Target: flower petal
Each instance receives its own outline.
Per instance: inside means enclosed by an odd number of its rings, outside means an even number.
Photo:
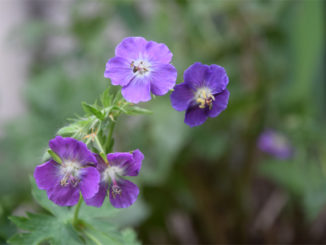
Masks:
[[[206,73],[209,68],[209,66],[208,65],[204,65],[199,62],[197,62],[193,64],[184,72],[184,82],[190,86],[194,89],[196,89],[204,86],[204,82],[206,78]]]
[[[152,70],[150,75],[151,91],[154,94],[160,96],[166,94],[169,90],[173,88],[176,82],[177,74],[177,72],[175,68],[170,64],[157,64],[152,66]]]
[[[113,153],[109,153],[107,156],[107,158],[110,164],[114,165],[112,166],[117,166],[122,168],[126,162],[128,162],[132,161],[133,157],[133,155],[131,153],[127,152],[117,152]]]
[[[141,54],[144,53],[145,48],[147,41],[142,37],[128,37],[124,39],[118,44],[118,45],[115,50],[115,55],[126,59],[131,62],[133,60],[134,60],[138,59]]]
[[[180,111],[186,110],[191,102],[194,96],[194,94],[193,90],[189,85],[185,83],[182,83],[175,86],[173,91],[170,96],[172,106],[175,110]]]
[[[208,111],[208,116],[210,117],[214,117],[218,116],[221,112],[227,108],[228,100],[229,100],[229,96],[230,94],[228,90],[224,90],[223,92],[216,95],[215,96],[215,100],[213,101],[211,110]]]
[[[169,49],[166,45],[162,43],[158,43],[153,41],[148,41],[145,48],[146,50],[146,54],[147,58],[151,61],[167,64],[172,60],[172,58],[173,54],[171,53]]]
[[[60,182],[54,186],[54,187],[47,191],[48,197],[49,199],[55,203],[60,206],[72,206],[78,203],[79,197],[80,197],[79,190],[78,186],[74,187],[70,184],[66,186],[61,186]]]
[[[86,204],[90,206],[101,207],[104,201],[107,194],[108,187],[108,183],[107,183],[103,181],[103,182],[100,183],[98,192],[91,198],[89,199],[84,199]]]
[[[56,136],[55,138],[49,141],[49,145],[52,150],[63,160],[69,160],[78,161],[81,165],[85,165],[89,163],[96,163],[96,160],[92,153],[89,151],[85,143],[75,140],[77,139],[70,138],[68,137],[64,138],[60,136]]]
[[[124,171],[124,176],[136,176],[138,175],[141,168],[142,162],[144,158],[144,156],[142,152],[140,150],[136,149],[135,151],[134,149],[132,156],[132,160],[127,162],[123,165]]]
[[[35,169],[34,173],[34,177],[36,181],[38,188],[47,190],[53,188],[56,184],[60,182],[59,171],[59,164],[52,160],[37,166]]]
[[[115,194],[114,196],[112,189],[113,184],[110,185],[110,191],[109,196],[111,204],[116,208],[126,208],[132,205],[136,200],[138,196],[139,192],[137,185],[136,185],[130,181],[126,180],[120,179],[118,183],[118,185],[121,189],[121,193],[119,194]]]
[[[148,76],[143,76],[145,77],[136,77],[126,86],[122,88],[122,94],[125,99],[129,102],[134,103],[145,102],[150,100],[151,99],[150,88],[150,82]]]
[[[116,85],[125,86],[130,82],[134,75],[130,66],[130,63],[125,59],[121,57],[114,57],[109,60],[106,64],[106,68],[104,73],[104,77],[106,78],[110,78],[113,85]]]
[[[184,122],[191,127],[198,126],[204,123],[206,120],[208,116],[208,109],[206,108],[199,108],[198,105],[194,105],[196,106],[190,106],[186,111],[185,118]]]
[[[226,87],[228,84],[229,80],[225,70],[223,67],[213,64],[212,65],[211,64],[206,72],[205,79],[205,86],[206,86],[211,89],[212,93],[214,94],[219,93],[226,89]]]
[[[85,200],[91,198],[98,192],[100,179],[100,174],[96,168],[94,167],[89,167],[82,169],[81,177],[81,181],[79,185],[80,187],[81,192]]]

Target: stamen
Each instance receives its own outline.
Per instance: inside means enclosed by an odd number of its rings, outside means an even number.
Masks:
[[[209,110],[213,109],[212,108],[212,103],[215,99],[215,98],[212,94],[210,89],[205,87],[198,89],[196,94],[195,97],[196,102],[199,104],[199,108],[203,109],[207,107],[209,107]]]
[[[61,180],[60,181],[60,185],[64,187],[70,184],[74,187],[76,187],[80,181],[79,176],[79,170],[80,168],[76,162],[71,162],[67,161],[69,162],[63,162],[62,166],[61,167],[61,173],[63,176]]]
[[[141,75],[142,75],[150,71],[150,65],[147,61],[139,60],[141,61],[137,60],[136,61],[132,61],[130,65],[130,66],[132,69],[133,73],[137,73]]]
[[[115,181],[114,182],[114,183],[112,187],[112,194],[114,199],[115,199],[117,194],[118,195],[120,196],[122,191],[122,189],[117,185]]]

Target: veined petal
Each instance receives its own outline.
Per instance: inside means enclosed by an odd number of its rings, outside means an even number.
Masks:
[[[120,179],[117,183],[120,190],[120,194],[114,192],[113,188],[114,184],[112,183],[110,184],[109,191],[109,196],[111,204],[116,208],[126,208],[132,205],[136,200],[138,196],[139,192],[137,185],[136,185],[130,181],[122,179]]]
[[[136,149],[135,151],[134,149],[132,156],[132,160],[125,162],[122,166],[124,170],[124,176],[136,176],[138,175],[141,168],[142,162],[144,158],[144,156],[142,152],[140,150]]]
[[[78,203],[79,197],[80,195],[78,186],[74,187],[72,185],[62,186],[61,185],[59,181],[52,189],[47,190],[48,198],[55,203],[60,206],[72,206]]]
[[[108,189],[108,185],[109,186],[107,182],[102,181],[99,185],[99,189],[98,191],[92,198],[88,199],[84,199],[86,204],[90,206],[101,207],[104,201],[107,194]]]
[[[152,70],[150,75],[151,91],[154,94],[160,96],[166,94],[169,90],[173,88],[176,82],[177,74],[177,72],[175,68],[170,64],[156,64],[152,66]]]
[[[220,93],[221,92],[225,90],[228,84],[229,80],[225,70],[223,67],[213,64],[209,66],[206,72],[205,79],[204,78],[205,82],[204,81],[205,86],[211,89],[212,94]]]
[[[128,162],[132,161],[133,157],[133,155],[131,153],[127,152],[117,152],[113,153],[109,153],[107,156],[108,162],[109,160],[110,165],[115,166],[122,168]]]
[[[59,164],[52,160],[37,166],[35,169],[34,173],[34,177],[36,181],[38,188],[47,190],[53,188],[56,184],[60,182],[59,171]]]
[[[146,53],[147,58],[151,61],[167,64],[172,60],[172,57],[173,55],[169,49],[166,45],[162,43],[158,43],[153,41],[148,41],[145,47]]]
[[[197,62],[193,64],[184,72],[184,82],[189,86],[196,90],[196,89],[204,86],[204,82],[206,77],[206,73],[209,68],[208,65],[204,65],[198,62]]]
[[[144,52],[145,51],[145,47],[147,43],[146,39],[142,37],[128,37],[124,39],[118,45],[115,50],[115,55],[119,57],[122,57],[130,61],[138,59]]]
[[[209,109],[205,108],[200,108],[196,105],[197,106],[190,106],[186,111],[185,118],[184,122],[191,127],[198,126],[204,123],[206,120],[208,116],[207,110]]]
[[[129,102],[134,103],[145,102],[150,100],[151,98],[150,89],[150,85],[149,76],[147,75],[148,76],[138,77],[134,77],[130,83],[126,86],[122,88],[122,94],[125,99]]]
[[[228,100],[229,100],[229,96],[230,94],[228,90],[227,89],[223,91],[224,92],[218,94],[214,96],[215,98],[216,99],[212,102],[212,106],[211,110],[208,111],[208,116],[210,117],[214,117],[218,116],[221,112],[227,108]]]
[[[100,174],[96,168],[94,167],[89,167],[82,169],[81,177],[81,181],[79,185],[80,187],[81,192],[85,200],[91,198],[98,192],[100,179]]]
[[[49,141],[49,145],[52,150],[64,161],[64,160],[68,160],[75,161],[81,164],[81,165],[85,165],[89,163],[93,163],[96,164],[96,160],[92,153],[89,151],[85,143],[82,142],[72,138],[66,137],[68,138],[64,138],[60,136],[56,136],[55,138]]]
[[[187,84],[185,83],[181,83],[183,84],[179,84],[174,87],[174,91],[171,93],[170,97],[172,105],[172,106],[175,110],[180,111],[186,110],[193,99],[194,97],[194,92],[192,88]]]
[[[106,64],[106,68],[104,73],[104,77],[109,78],[111,79],[111,83],[114,85],[126,86],[131,80],[134,76],[129,61],[121,57],[114,57],[109,60]]]

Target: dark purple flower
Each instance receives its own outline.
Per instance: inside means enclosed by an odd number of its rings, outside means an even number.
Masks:
[[[60,158],[62,162],[61,164],[52,159],[36,167],[34,174],[37,186],[41,189],[46,190],[49,199],[58,205],[63,206],[72,206],[77,204],[81,193],[85,199],[91,198],[98,192],[100,179],[100,174],[96,168],[96,160],[92,153],[87,148],[86,144],[83,143],[72,138],[65,138],[58,136],[49,141],[49,145],[53,152],[55,152]]]
[[[274,131],[275,130],[268,130],[264,131],[260,136],[257,143],[259,149],[264,152],[272,155],[278,158],[283,159],[287,159],[291,157],[292,157],[294,151],[292,146],[287,138],[283,135]]]
[[[123,179],[122,176],[137,176],[140,170],[142,162],[144,158],[143,154],[138,149],[130,153],[123,153],[117,152],[108,154],[107,157],[108,163],[105,163],[102,158],[98,155],[96,155],[98,163],[97,167],[101,175],[101,181],[99,190],[97,194],[92,198],[85,201],[87,205],[95,206],[98,207],[102,206],[103,203],[108,191],[111,204],[117,208],[124,208],[128,207],[133,204],[136,200],[139,193],[139,189],[135,184],[130,181]]]
[[[104,75],[106,78],[110,78],[113,85],[118,85],[122,86],[122,95],[128,102],[135,103],[149,101],[151,98],[151,92],[155,95],[160,96],[166,94],[169,90],[173,88],[176,82],[177,72],[175,68],[170,63],[173,55],[165,44],[152,41],[148,41],[142,37],[127,37],[115,48],[115,57],[110,59],[107,63]]]
[[[224,68],[214,64],[209,66],[198,63],[193,63],[184,73],[184,82],[175,86],[173,91],[170,97],[173,108],[178,111],[186,110],[185,117],[185,123],[191,127],[200,125],[204,123],[208,117],[216,117],[227,107],[229,96],[229,92],[226,88],[229,80]]]

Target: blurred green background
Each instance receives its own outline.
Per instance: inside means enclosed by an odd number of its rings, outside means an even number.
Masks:
[[[21,46],[29,52],[28,76],[22,89],[25,111],[1,127],[0,150],[0,240],[3,244],[16,230],[6,216],[39,209],[31,197],[28,178],[40,161],[49,139],[53,138],[57,130],[67,123],[67,119],[82,113],[80,102],[84,101],[92,103],[109,83],[103,76],[106,61],[114,55],[114,47],[126,36],[139,36],[167,44],[174,55],[173,64],[178,70],[178,83],[183,82],[183,71],[194,62],[199,61],[206,64],[217,64],[225,67],[230,79],[229,90],[231,94],[228,108],[219,117],[209,120],[200,127],[190,128],[183,123],[184,113],[174,111],[170,104],[169,96],[157,97],[148,103],[139,105],[154,111],[151,116],[120,117],[116,131],[114,151],[125,151],[138,148],[146,155],[141,173],[136,180],[141,189],[138,202],[114,221],[135,228],[139,239],[145,244],[259,243],[264,244],[326,243],[326,200],[325,55],[325,2],[321,0],[256,0],[235,0],[89,1],[34,1],[21,1],[28,19],[11,31],[7,41]],[[288,160],[280,160],[259,151],[256,144],[258,136],[265,128],[273,128],[287,136],[295,149],[295,156]],[[2,107],[16,109],[5,103]],[[9,76],[7,83],[12,82]]]

